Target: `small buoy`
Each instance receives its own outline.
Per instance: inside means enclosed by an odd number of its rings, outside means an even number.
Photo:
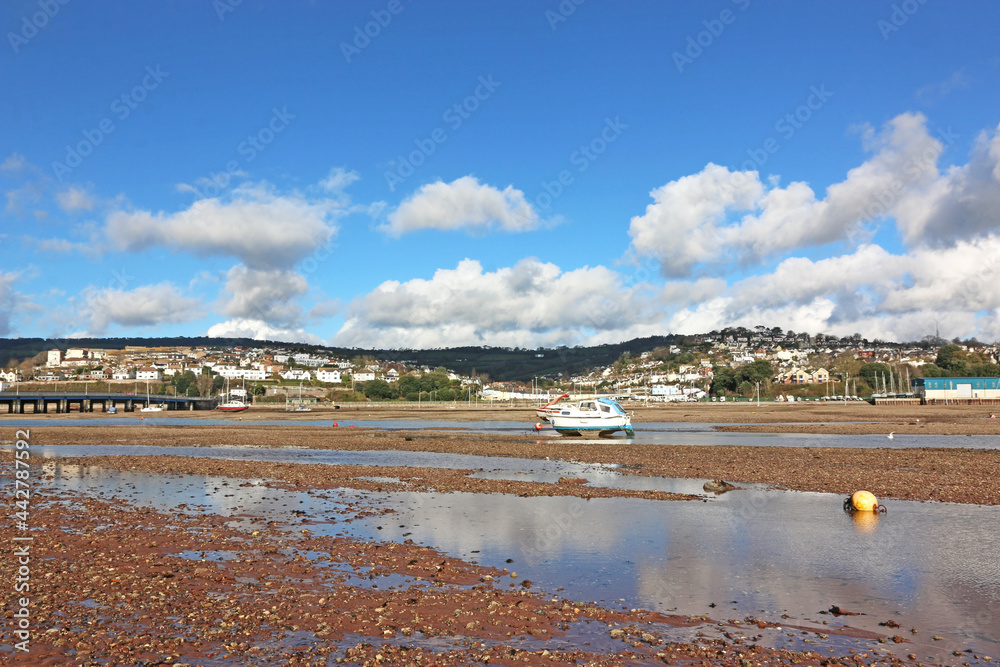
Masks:
[[[541,423],[536,423],[534,426],[535,430],[538,431],[542,430],[543,426]]]
[[[850,498],[844,500],[845,509],[861,512],[877,512],[881,509],[875,495],[867,491],[856,491]]]
[[[995,414],[991,414],[990,417],[990,419],[994,419],[996,418]]]
[[[354,425],[352,424],[348,426],[350,427],[348,428],[354,428]]]
[[[333,422],[332,426],[334,427],[338,427],[338,423],[337,422]]]

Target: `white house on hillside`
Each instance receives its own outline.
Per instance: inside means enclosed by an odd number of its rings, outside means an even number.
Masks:
[[[163,376],[160,370],[153,367],[142,367],[137,370],[135,378],[137,380],[162,380]]]
[[[316,371],[316,379],[321,382],[328,383],[341,383],[342,381],[341,374],[339,369],[321,369]]]

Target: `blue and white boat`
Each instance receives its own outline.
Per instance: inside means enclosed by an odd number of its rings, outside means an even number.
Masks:
[[[561,434],[566,435],[579,436],[585,434],[607,435],[623,430],[629,437],[634,435],[629,415],[619,403],[610,398],[580,400],[577,406],[565,406],[561,411],[549,413],[549,417],[554,429]]]

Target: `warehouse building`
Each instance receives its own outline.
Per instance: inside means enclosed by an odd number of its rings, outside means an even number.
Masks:
[[[1000,377],[935,377],[933,378],[918,378],[913,381],[914,393],[925,402],[952,401],[1000,400]]]

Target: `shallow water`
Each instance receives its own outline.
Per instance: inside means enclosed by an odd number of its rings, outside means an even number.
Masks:
[[[291,530],[305,522],[313,532],[394,541],[411,540],[484,565],[509,568],[536,588],[577,600],[728,619],[754,618],[826,630],[844,625],[906,637],[910,642],[896,647],[863,640],[832,639],[824,644],[918,654],[919,659],[951,663],[951,651],[972,648],[979,654],[1000,655],[1000,508],[938,503],[889,501],[888,515],[856,517],[843,513],[840,496],[767,490],[754,486],[706,501],[662,502],[620,498],[587,500],[571,497],[520,497],[508,495],[287,491],[215,477],[141,474],[58,464],[57,460],[46,464],[59,486],[174,511],[184,502],[186,510],[225,514],[249,528],[249,517],[279,520]],[[532,461],[527,469],[517,470],[517,460],[501,459],[504,466],[480,474],[593,476],[598,483],[617,486],[636,482],[606,467]],[[390,516],[358,517],[349,507],[358,500],[395,510]],[[800,633],[771,632],[763,642],[802,648]],[[701,484],[692,480],[638,480],[674,490]],[[866,614],[839,618],[821,613],[832,605]],[[901,627],[892,631],[877,624],[894,619]],[[359,453],[369,458],[407,453]]]
[[[984,449],[1000,449],[1000,423],[996,435],[895,435],[893,439],[888,439],[888,433],[860,435],[779,433],[743,433],[714,431],[714,427],[724,425],[720,423],[668,422],[645,422],[635,424],[636,434],[630,438],[621,433],[602,439],[588,439],[559,436],[547,425],[537,433],[533,423],[509,421],[454,422],[450,421],[396,420],[342,420],[337,421],[338,428],[362,427],[393,431],[445,430],[455,433],[468,432],[549,437],[584,447],[612,442],[640,445],[739,446],[865,448],[885,448],[900,449],[926,447]],[[155,418],[125,418],[109,417],[105,419],[69,419],[21,418],[0,420],[0,427],[30,428],[70,426],[144,425],[203,426],[224,425],[236,428],[258,426],[306,426],[332,428],[333,420],[279,420],[239,421],[235,419]]]

